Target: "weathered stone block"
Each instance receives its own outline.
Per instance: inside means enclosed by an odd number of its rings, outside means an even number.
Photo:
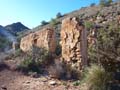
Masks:
[[[80,65],[85,64],[83,65],[87,65],[87,39],[86,30],[85,30],[83,25],[81,24],[77,18],[68,18],[62,21],[61,37],[61,41],[60,43],[62,47],[62,57],[66,62],[71,63],[71,66],[74,66],[75,63],[75,67],[79,68],[77,69],[82,69]],[[76,66],[77,65],[79,66]]]
[[[35,46],[39,48],[44,48],[49,51],[53,53],[55,52],[56,46],[55,34],[53,29],[49,28],[45,28],[45,29],[37,31],[26,36],[22,38],[20,44],[20,48],[25,52],[26,52],[32,49],[33,46]]]

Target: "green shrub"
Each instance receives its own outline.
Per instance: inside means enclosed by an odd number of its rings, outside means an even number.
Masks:
[[[84,90],[107,90],[107,86],[110,80],[111,82],[112,78],[112,77],[110,73],[106,72],[104,68],[97,65],[92,65],[89,69],[88,67],[84,73],[84,77],[82,82],[86,84],[87,85],[83,88],[81,89]]]
[[[42,26],[47,25],[49,23],[43,20],[41,23]]]
[[[88,54],[89,58],[88,56],[90,62],[93,63],[97,63],[102,65],[105,69],[106,70],[111,72],[112,71],[116,71],[120,70],[120,64],[118,58],[119,60],[120,54],[120,26],[116,24],[118,23],[114,22],[110,22],[110,25],[109,23],[108,28],[101,28],[96,31],[98,31],[97,34],[96,40],[96,44],[91,46],[91,47],[88,48]]]
[[[22,61],[18,67],[18,71],[19,70],[25,73],[34,72],[41,73],[41,71],[38,63],[33,60],[32,61],[32,57],[28,57]]]
[[[79,86],[81,84],[80,80],[76,81],[72,84],[75,86]]]
[[[8,54],[5,58],[6,60],[9,59],[13,59],[14,60],[16,58],[23,58],[24,56],[23,57],[24,54],[21,49],[16,49],[18,50],[15,50]]]
[[[33,58],[31,59],[39,63],[40,65],[45,66],[45,65],[50,63],[53,58],[51,53],[47,50],[45,48],[41,48],[34,46],[31,48],[31,51],[27,52],[27,55]]]
[[[21,49],[17,49],[16,51],[15,49],[14,56],[15,57],[17,57],[21,55],[22,54],[22,50]]]
[[[5,46],[10,44],[10,43],[7,39],[0,36],[0,48],[4,48]]]
[[[62,17],[62,15],[59,11],[56,15],[56,18],[58,18]]]
[[[93,29],[94,23],[90,21],[85,21],[85,23],[84,24],[86,29],[90,30],[92,27]]]
[[[92,7],[96,5],[95,3],[91,3],[90,6]]]
[[[54,26],[60,23],[61,22],[59,22],[55,19],[51,19],[50,23],[53,27]]]
[[[48,64],[53,63],[51,62],[53,58],[52,57],[51,53],[46,50],[47,49],[41,48],[40,48],[33,46],[34,47],[30,50],[32,51],[27,52],[23,58],[23,60],[18,67],[18,70],[20,70],[27,73],[30,72],[36,72],[41,73],[42,68],[48,66]]]

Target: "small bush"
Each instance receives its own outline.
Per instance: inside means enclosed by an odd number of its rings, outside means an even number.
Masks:
[[[58,18],[62,17],[62,15],[59,11],[56,15],[56,18]]]
[[[38,63],[33,60],[32,61],[32,57],[27,57],[26,59],[21,62],[17,69],[25,73],[34,72],[41,73],[41,71]]]
[[[31,50],[31,51],[28,52],[27,55],[32,57],[32,61],[33,60],[37,62],[42,66],[44,66],[53,62],[51,62],[53,59],[52,54],[47,50],[45,48],[41,48],[34,46],[33,47]]]
[[[0,37],[0,50],[4,50],[5,47],[11,44],[12,43],[5,38],[1,36]]]
[[[24,57],[23,60],[18,67],[18,70],[20,70],[26,73],[33,72],[41,73],[41,71],[44,67],[49,66],[47,65],[53,62],[51,62],[53,58],[52,57],[51,53],[47,51],[47,50],[43,48],[39,48],[34,46],[31,50],[32,51],[27,52]]]
[[[84,77],[82,82],[83,82],[88,86],[84,86],[86,87],[81,89],[85,90],[107,90],[106,87],[107,89],[107,84],[110,83],[108,82],[112,80],[111,74],[105,71],[104,68],[101,67],[97,65],[92,65],[89,69],[88,67],[84,74]]]
[[[90,7],[91,5],[91,7],[95,6],[95,3],[91,3]]]
[[[100,64],[104,67],[106,71],[110,72],[114,72],[119,70],[120,72],[120,64],[119,60],[120,54],[120,28],[119,24],[118,24],[115,22],[109,22],[109,26],[106,28],[107,27],[102,27],[98,29],[97,28],[96,40],[96,44],[90,46],[89,44],[88,51],[88,56],[90,63],[95,63]]]
[[[59,22],[55,19],[51,19],[50,23],[53,27],[54,26],[60,23],[61,22]]]
[[[86,29],[91,30],[89,29],[93,28],[94,23],[90,21],[86,21],[84,24]]]
[[[80,80],[76,81],[72,84],[75,86],[78,86],[82,83],[79,81]]]
[[[41,26],[47,25],[49,23],[43,20],[41,23]]]
[[[15,57],[17,57],[21,55],[22,54],[22,50],[21,49],[17,49],[16,51],[15,49],[14,56]]]

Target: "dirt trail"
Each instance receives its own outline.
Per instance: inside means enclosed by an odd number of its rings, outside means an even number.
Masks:
[[[0,90],[80,90],[80,87],[78,86],[73,86],[73,83],[66,81],[61,81],[54,79],[53,79],[48,76],[41,76],[38,78],[34,78],[30,76],[26,76],[19,72],[15,71],[11,69],[11,65],[13,67],[15,63],[15,61],[13,60],[9,60],[5,62],[7,63],[6,64],[10,67],[8,68],[9,67],[3,68],[0,72]],[[55,85],[52,85],[49,83],[53,81],[57,82],[56,83]]]

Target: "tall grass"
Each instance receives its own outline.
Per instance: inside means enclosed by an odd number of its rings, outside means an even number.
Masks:
[[[110,80],[112,80],[111,74],[107,72],[106,72],[104,68],[97,65],[93,65],[89,68],[87,68],[84,74],[84,78],[83,81],[85,85],[82,89],[83,90],[107,90],[107,86]]]

